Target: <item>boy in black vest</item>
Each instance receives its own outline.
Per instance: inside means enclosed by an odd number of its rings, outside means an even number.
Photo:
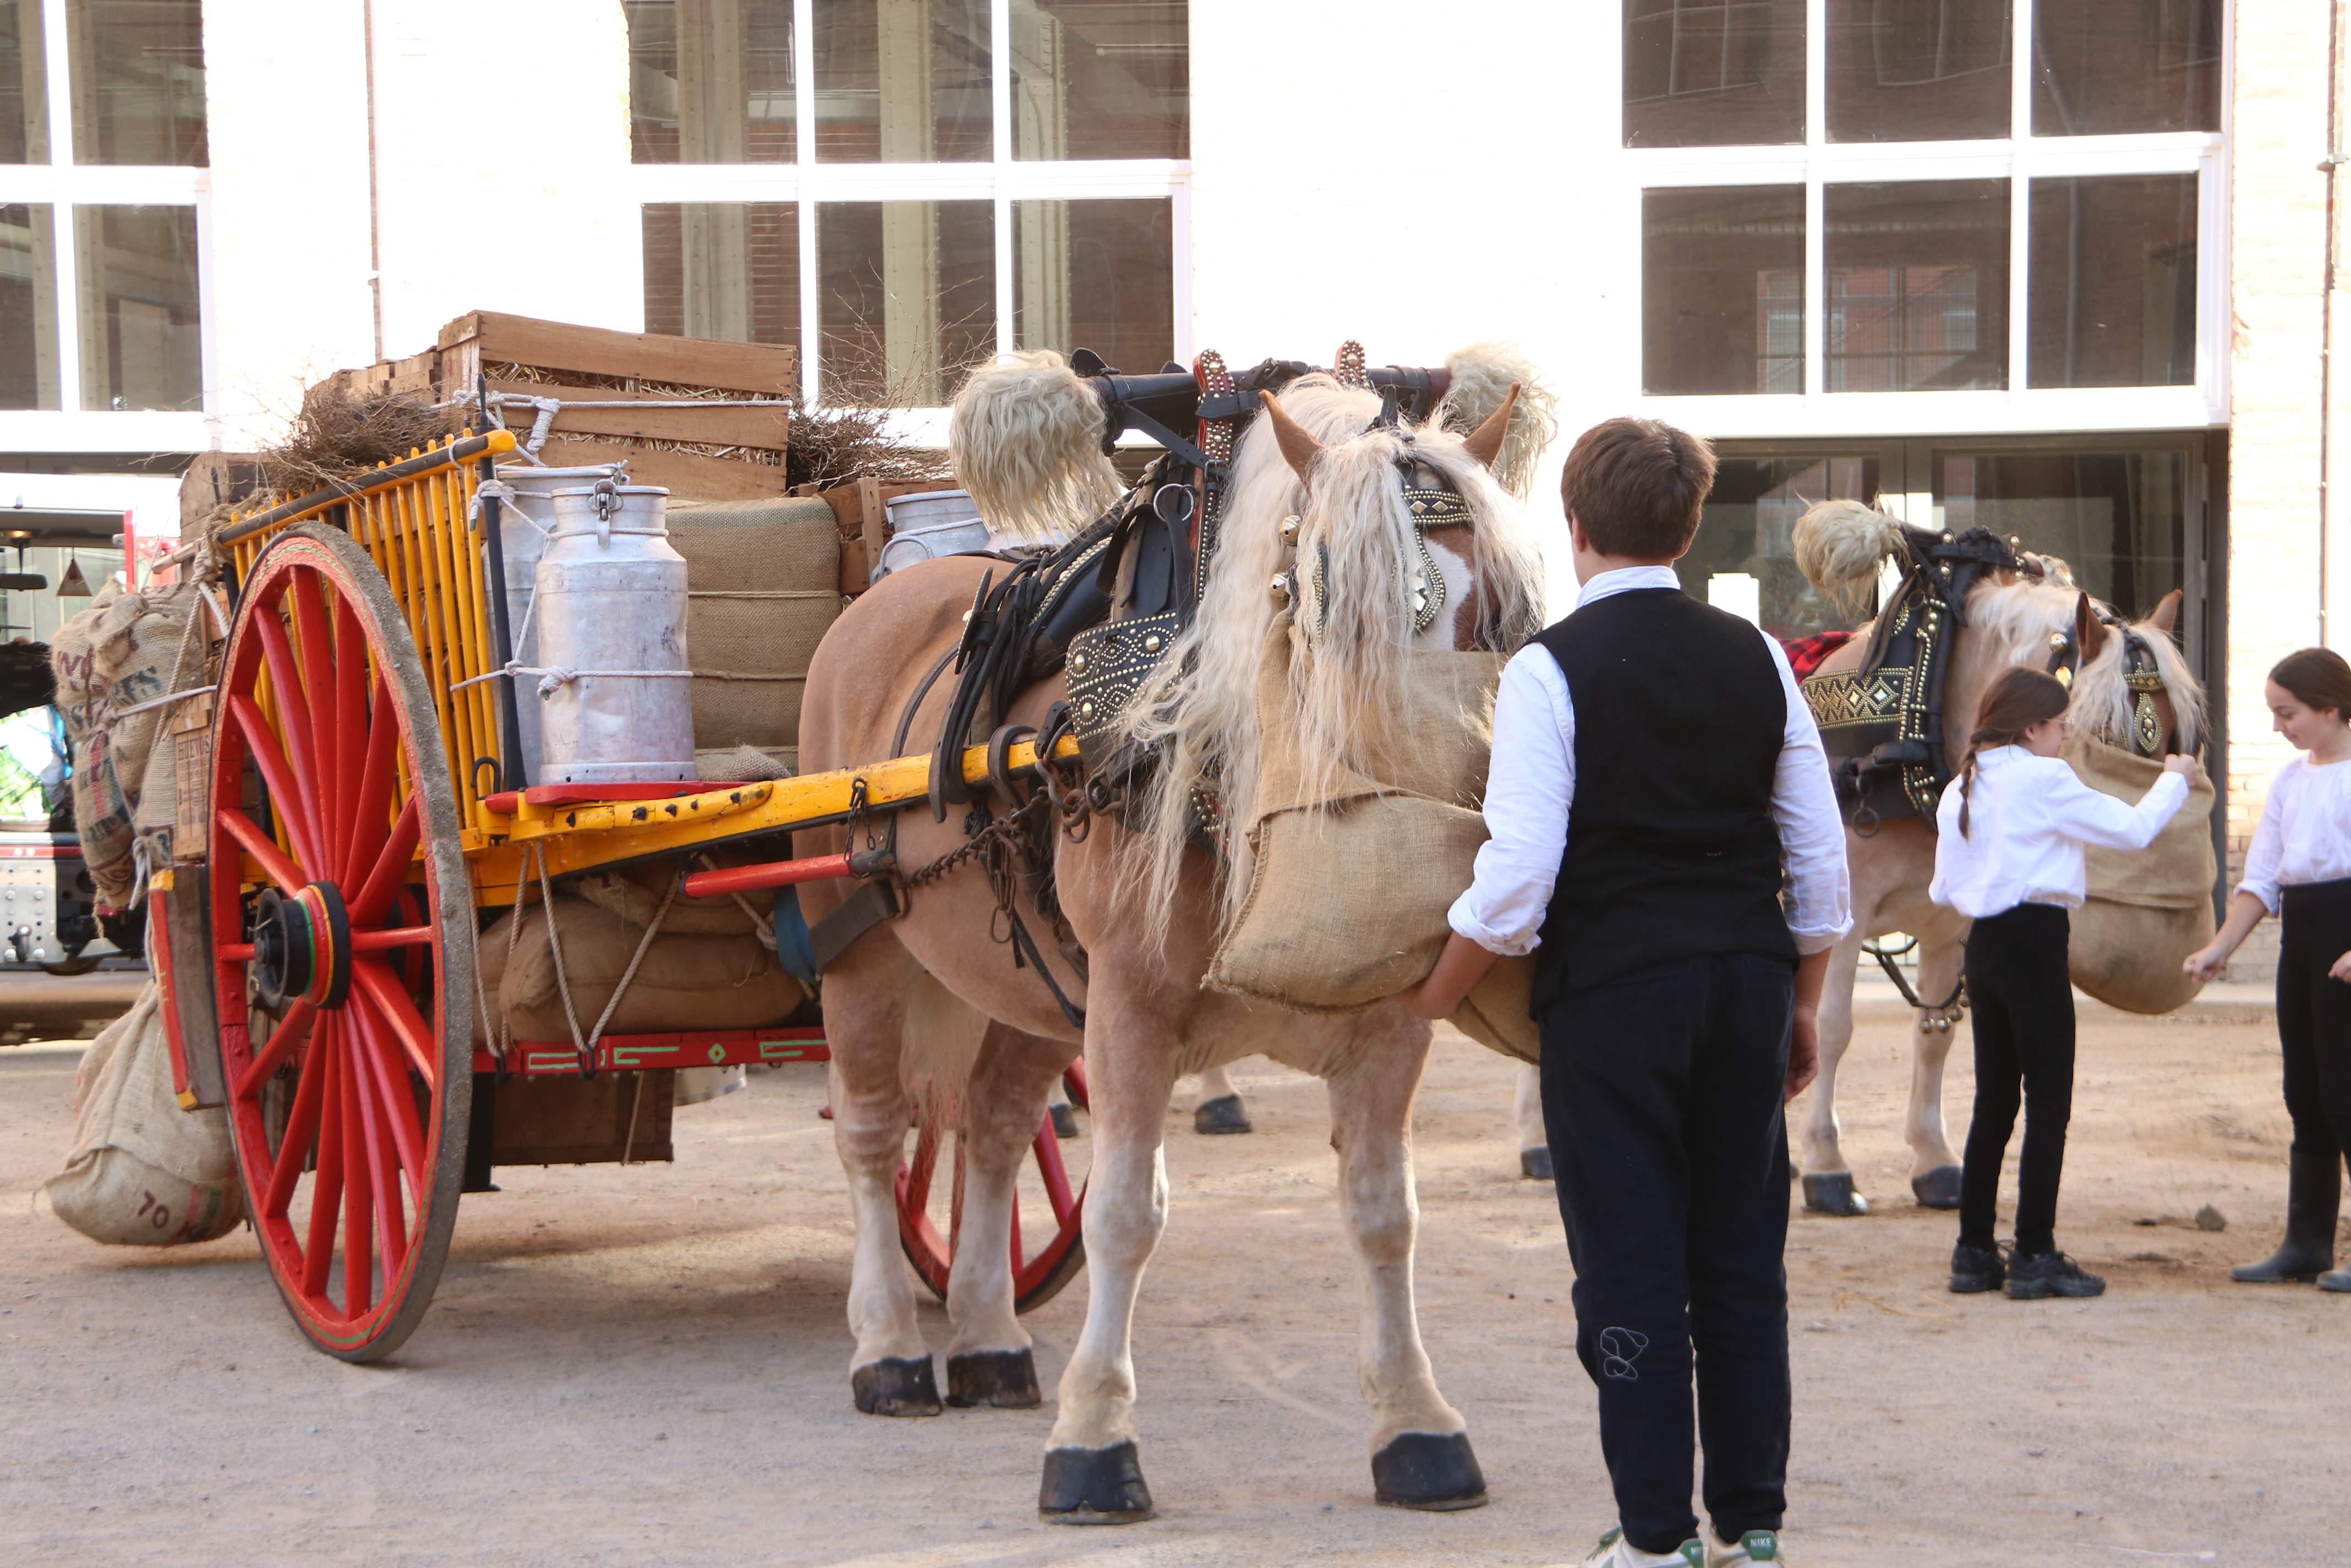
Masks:
[[[1783,1105],[1816,1071],[1816,1010],[1831,946],[1850,925],[1843,827],[1816,728],[1778,643],[1746,622],[1687,597],[1670,566],[1693,541],[1716,465],[1706,443],[1653,420],[1614,419],[1584,434],[1568,458],[1562,485],[1582,593],[1576,612],[1539,636],[1506,669],[1497,701],[1484,845],[1471,886],[1451,908],[1454,936],[1431,976],[1399,999],[1422,1017],[1445,1018],[1499,956],[1534,953],[1545,1115],[1572,1259],[1580,1359],[1598,1389],[1602,1443],[1619,1521],[1584,1562],[1610,1568],[1780,1563],[1791,1404],[1783,1260],[1790,1180]],[[1701,1542],[1691,1507],[1693,1349],[1709,1534]]]

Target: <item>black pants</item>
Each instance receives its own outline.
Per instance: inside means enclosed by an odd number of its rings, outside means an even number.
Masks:
[[[1784,1265],[1790,1175],[1782,1099],[1792,1004],[1792,967],[1783,959],[1736,955],[1688,960],[1613,982],[1568,991],[1541,1015],[1541,1082],[1545,1118],[1572,1261],[1579,1358],[1598,1389],[1602,1445],[1626,1540],[1646,1552],[1670,1552],[1696,1532],[1691,1507],[1693,1351],[1706,1507],[1720,1537],[1781,1526],[1792,1412]]]
[[[2028,903],[1974,922],[1965,950],[1965,972],[1971,1015],[1977,1082],[1973,1115],[1965,1147],[1960,1205],[1962,1245],[1991,1249],[2001,1165],[2022,1100],[2025,1118],[2015,1230],[2017,1251],[2031,1256],[2055,1250],[2053,1228],[2074,1076],[2075,1019],[2068,967],[2070,921],[2065,908]]]
[[[2351,946],[2351,879],[2283,888],[2283,926],[2276,995],[2276,1010],[2283,1060],[2283,1092],[2293,1126],[2293,1151],[2297,1155],[2325,1159],[2351,1150],[2351,986],[2330,978],[2328,970]]]

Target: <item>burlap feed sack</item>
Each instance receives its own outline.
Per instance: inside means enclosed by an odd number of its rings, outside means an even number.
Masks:
[[[654,861],[620,869],[584,873],[565,882],[564,892],[612,913],[642,929],[653,921],[674,873],[668,862]],[[681,892],[662,914],[661,929],[664,934],[738,936],[754,935],[770,919],[778,890],[769,887],[707,899],[688,898]],[[711,853],[712,869],[746,862],[748,858],[737,851]]]
[[[669,540],[688,563],[687,645],[695,675],[690,689],[697,748],[795,747],[807,669],[819,642],[841,612],[838,525],[830,506],[810,497],[672,507]]]
[[[606,1034],[758,1027],[779,1021],[797,1009],[807,993],[754,936],[669,934],[666,917],[605,1028]],[[503,1013],[512,1039],[569,1042],[572,1038],[558,987],[541,906],[530,905],[508,963],[509,912],[483,934],[478,948],[485,990]],[[556,904],[566,973],[582,1034],[592,1028],[638,947],[644,928],[592,904],[559,896]]]
[[[1530,1063],[1539,1063],[1541,1053],[1539,1030],[1531,1011],[1535,964],[1532,956],[1499,957],[1447,1020],[1468,1037],[1489,1049]]]
[[[1288,702],[1291,619],[1285,614],[1269,632],[1260,666],[1259,698],[1261,740],[1256,805],[1247,828],[1253,856],[1251,884],[1239,915],[1211,962],[1205,982],[1211,988],[1314,1012],[1353,1011],[1425,978],[1448,938],[1447,908],[1471,879],[1476,853],[1488,833],[1479,810],[1490,746],[1492,697],[1506,656],[1493,653],[1415,653],[1406,684],[1411,744],[1386,781],[1347,771],[1321,785],[1303,777]]]
[[[2199,988],[2181,973],[2182,959],[2210,939],[2216,927],[2211,896],[2217,870],[2210,830],[2216,792],[2200,768],[2191,778],[2188,800],[2147,850],[2135,852],[2088,847],[2085,851],[2087,904],[2072,915],[2069,967],[2073,979],[2085,993],[2117,1009],[2142,1014],[2168,1012],[2191,1000]],[[2067,742],[2064,758],[2089,786],[2135,805],[2162,774],[2161,763],[2075,735]]]
[[[698,780],[731,782],[764,781],[794,777],[797,772],[797,747],[758,747],[740,745],[729,747],[698,748],[695,753],[695,776]]]
[[[207,1240],[228,1232],[243,1216],[242,1202],[225,1113],[218,1109],[183,1111],[175,1095],[157,987],[151,982],[125,1015],[108,1027],[89,1049],[78,1072],[74,1147],[63,1171],[42,1185],[57,1217],[84,1236],[110,1244],[162,1246]]]

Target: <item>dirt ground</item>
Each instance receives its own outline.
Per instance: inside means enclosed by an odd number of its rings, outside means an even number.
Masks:
[[[0,1552],[6,1564],[935,1564],[1572,1563],[1612,1520],[1588,1386],[1573,1356],[1565,1253],[1551,1186],[1515,1179],[1509,1065],[1449,1035],[1438,1047],[1418,1113],[1421,1322],[1442,1385],[1468,1418],[1493,1504],[1458,1515],[1405,1514],[1374,1506],[1353,1364],[1359,1295],[1337,1216],[1320,1086],[1255,1061],[1238,1074],[1258,1133],[1207,1140],[1170,1118],[1171,1225],[1137,1312],[1144,1455],[1162,1517],[1123,1531],[1046,1527],[1032,1511],[1050,1409],[890,1422],[852,1411],[841,1301],[852,1238],[815,1067],[762,1074],[748,1092],[678,1113],[674,1166],[501,1170],[502,1194],[467,1198],[435,1310],[393,1365],[350,1368],[308,1351],[284,1318],[248,1234],[175,1252],[103,1249],[69,1233],[31,1198],[66,1148],[75,1045],[0,1049]],[[2351,1473],[2351,1298],[2231,1286],[2225,1265],[2267,1252],[2282,1218],[2285,1132],[2267,1024],[2085,1019],[2086,1022],[2060,1239],[2112,1282],[2100,1301],[2024,1304],[1943,1291],[1954,1220],[1911,1206],[1898,1119],[1907,1075],[1896,1024],[1866,1023],[1846,1072],[1848,1153],[1878,1212],[1863,1221],[1798,1217],[1789,1249],[1797,1406],[1789,1542],[1799,1565],[2335,1562]],[[1030,1318],[1049,1397],[1084,1310],[1083,1281]],[[1961,1128],[1971,1083],[1958,1066],[1946,1102]],[[2206,1203],[2227,1217],[2225,1234],[2195,1228]]]

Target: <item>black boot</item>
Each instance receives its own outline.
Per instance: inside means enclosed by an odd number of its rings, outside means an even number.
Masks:
[[[2280,1249],[2265,1260],[2231,1269],[2232,1281],[2252,1283],[2309,1282],[2334,1266],[2335,1236],[2343,1182],[2339,1155],[2311,1155],[2297,1152],[2290,1155],[2290,1182],[2285,1235]]]

